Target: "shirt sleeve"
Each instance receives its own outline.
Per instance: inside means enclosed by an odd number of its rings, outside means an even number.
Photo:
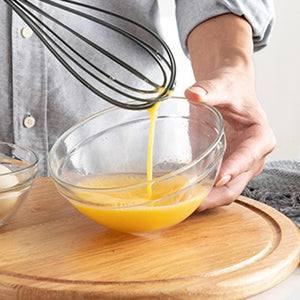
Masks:
[[[176,14],[179,36],[182,47],[185,53],[188,54],[187,45],[186,41],[189,34],[197,25],[213,17],[228,13],[232,13],[245,18],[249,22],[252,27],[253,35],[254,51],[257,51],[263,48],[268,44],[274,21],[274,6],[272,0],[176,0]]]

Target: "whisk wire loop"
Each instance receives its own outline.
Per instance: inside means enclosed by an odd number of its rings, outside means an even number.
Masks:
[[[41,41],[67,70],[78,80],[90,90],[98,96],[112,104],[127,109],[133,109],[133,110],[150,108],[154,103],[162,100],[168,97],[168,93],[174,88],[176,73],[176,67],[175,60],[170,49],[167,45],[157,34],[146,27],[132,20],[109,11],[83,3],[69,0],[56,0],[58,1],[97,11],[114,17],[130,23],[148,33],[158,41],[167,55],[167,59],[163,55],[151,45],[133,34],[117,26],[92,15],[53,1],[45,0],[38,0],[45,4],[53,6],[59,9],[79,16],[106,27],[129,39],[144,50],[156,63],[162,74],[163,82],[159,84],[150,79],[135,68],[131,66],[126,62],[103,48],[67,25],[52,16],[42,9],[26,0],[4,0],[31,28]],[[37,16],[33,12],[33,11],[53,22],[110,59],[145,83],[152,87],[152,89],[139,88],[125,83],[119,80],[113,76],[102,70],[90,61],[82,54],[69,44],[58,34]],[[102,92],[100,88],[96,88],[94,84],[85,79],[66,59],[70,61],[91,77],[113,92],[117,95],[122,95],[127,99],[136,101],[130,103],[117,100],[106,93]],[[108,82],[95,75],[95,70],[109,80]],[[80,60],[92,68],[91,71],[83,65]],[[136,94],[144,96],[154,94],[154,96],[148,97],[137,96]],[[71,50],[70,54],[65,49]]]

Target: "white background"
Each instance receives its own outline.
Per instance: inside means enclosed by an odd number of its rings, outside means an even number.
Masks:
[[[271,38],[270,43],[266,48],[255,54],[257,90],[257,94],[268,117],[277,139],[277,146],[273,153],[269,155],[268,160],[289,159],[300,159],[300,71],[300,1],[294,0],[286,1],[282,0],[275,1],[276,18],[275,25]],[[183,95],[184,89],[193,83],[193,77],[189,61],[182,52],[177,35],[175,32],[176,28],[174,13],[174,0],[159,0],[161,10],[162,24],[165,39],[171,48],[176,58],[178,72],[177,79],[176,95]]]

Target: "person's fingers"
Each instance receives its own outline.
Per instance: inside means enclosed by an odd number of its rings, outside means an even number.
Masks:
[[[251,136],[250,136],[243,141],[223,162],[217,177],[216,182],[216,186],[221,186],[228,183],[228,182],[241,174],[249,171],[250,170],[254,170],[253,175],[254,176],[258,175],[261,171],[263,166],[265,157],[272,152],[275,146],[275,138],[271,130],[264,128],[254,128],[250,131],[255,133]]]
[[[185,90],[185,97],[192,102],[206,102],[212,105],[217,105],[221,103],[225,104],[224,103],[228,97],[227,92],[229,87],[225,86],[225,85],[225,81],[217,79],[216,77],[214,80],[206,80],[200,81]]]
[[[215,186],[197,210],[202,211],[220,206],[228,205],[235,201],[242,192],[244,188],[253,175],[249,172],[241,174],[235,178],[225,185],[221,186]]]
[[[199,86],[193,86],[185,90],[185,97],[189,100],[193,102],[200,102],[204,101],[206,94],[207,96],[207,91],[203,88]]]
[[[256,159],[252,162],[251,166],[247,167],[247,163],[244,161],[244,171],[241,169],[236,171],[238,173],[235,177],[231,176],[226,177],[226,176],[221,177],[216,183],[212,190],[209,194],[205,200],[198,209],[198,211],[202,211],[206,209],[213,208],[218,206],[227,205],[231,203],[241,194],[245,187],[251,179],[258,175],[262,170],[264,165],[265,159],[265,154],[260,159]],[[224,163],[226,163],[226,159]],[[238,169],[238,167],[235,168]]]

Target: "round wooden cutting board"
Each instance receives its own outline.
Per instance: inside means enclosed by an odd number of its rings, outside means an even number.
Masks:
[[[158,232],[141,235],[131,235],[117,232],[104,228],[82,215],[58,194],[52,180],[48,178],[39,178],[21,209],[7,224],[0,228],[0,299],[69,299],[210,299],[241,299],[261,292],[277,284],[293,272],[300,260],[300,232],[290,220],[275,210],[263,204],[241,196],[230,206],[222,207],[199,213],[195,213],[183,222],[171,228]]]

